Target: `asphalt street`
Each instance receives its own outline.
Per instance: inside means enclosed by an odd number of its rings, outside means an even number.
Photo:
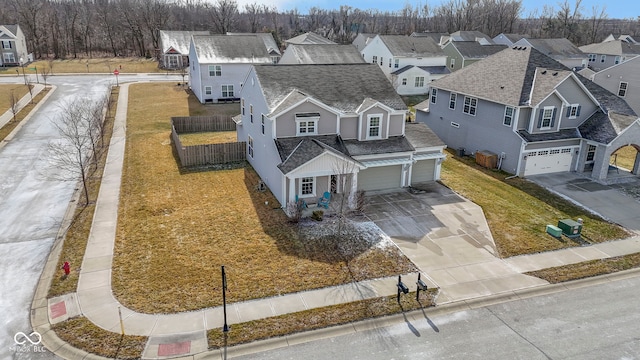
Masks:
[[[640,352],[640,308],[636,301],[640,296],[640,276],[595,286],[582,288],[465,311],[429,317],[425,315],[418,321],[405,321],[386,327],[286,347],[270,351],[233,358],[238,360],[301,359],[311,360],[320,359],[365,359],[369,360],[396,359],[563,359],[567,360],[638,359]]]
[[[115,83],[114,75],[92,75],[50,76],[47,83],[56,85],[57,89],[22,128],[13,139],[0,150],[0,359],[45,359],[56,358],[51,354],[15,345],[14,335],[19,332],[30,334],[29,311],[35,287],[76,186],[76,182],[53,180],[50,175],[58,171],[51,163],[47,144],[60,138],[51,121],[62,111],[61,104],[69,100],[79,97],[98,99],[108,91],[108,86]],[[140,81],[179,81],[181,77],[162,74],[119,75],[119,82]],[[0,77],[0,83],[19,83],[23,81],[22,77]]]

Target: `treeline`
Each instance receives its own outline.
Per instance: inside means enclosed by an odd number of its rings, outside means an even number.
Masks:
[[[158,30],[208,30],[214,33],[239,32],[271,32],[278,42],[308,31],[315,31],[339,43],[350,43],[358,33],[403,34],[426,31],[451,33],[460,30],[477,30],[491,36],[501,33],[515,33],[543,38],[566,37],[578,46],[602,40],[608,33],[622,33],[638,36],[640,31],[640,18],[621,20],[609,19],[604,8],[596,7],[586,10],[581,6],[581,0],[571,3],[567,0],[556,7],[547,6],[524,16],[521,0],[451,0],[434,7],[428,5],[414,6],[408,3],[398,11],[363,10],[346,5],[330,10],[313,7],[303,14],[297,10],[281,11],[274,7],[256,2],[240,7],[235,0],[217,0],[213,2],[197,0],[0,0],[0,24],[20,24],[27,38],[29,48],[36,58],[51,57],[55,58],[113,56],[132,56],[153,57],[159,46]]]

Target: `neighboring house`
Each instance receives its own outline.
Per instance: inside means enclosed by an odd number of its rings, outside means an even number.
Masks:
[[[164,69],[182,69],[189,66],[189,48],[192,35],[210,35],[209,31],[177,31],[159,30],[160,47],[161,53],[158,58],[160,67]]]
[[[483,45],[475,41],[452,41],[443,47],[443,51],[447,56],[448,69],[453,72],[496,53],[503,50],[508,47],[505,45],[495,45],[491,44]]]
[[[265,37],[272,37],[271,34],[261,34],[231,35],[192,35],[189,53],[189,58],[191,63],[189,81],[190,88],[201,103],[214,102],[238,101],[242,83],[253,64],[266,63],[276,63],[280,57],[279,52],[267,45],[271,41],[266,41]]]
[[[391,86],[377,66],[369,64],[341,64],[337,65],[257,65],[252,68],[243,86],[240,117],[236,117],[238,140],[247,142],[247,159],[283,207],[301,198],[311,205],[325,192],[346,194],[352,207],[357,191],[393,189],[409,186],[414,183],[438,180],[445,146],[424,124],[405,124],[407,107]]]
[[[265,46],[271,57],[272,63],[278,63],[283,53],[279,49],[279,47],[272,34],[268,32],[266,33],[241,33],[227,32],[226,35],[237,36],[237,35],[244,36],[257,36],[263,40]]]
[[[624,99],[633,109],[638,114],[640,114],[640,55],[633,58],[593,74],[590,78],[597,84]]]
[[[588,67],[597,72],[620,63],[637,56],[640,55],[640,44],[636,44],[635,42],[628,42],[624,40],[616,39],[593,44],[586,45],[579,48],[588,56]]]
[[[605,42],[616,40],[621,40],[630,43],[636,44],[637,42],[632,36],[627,34],[623,34],[616,36],[612,34],[610,34],[602,41]]]
[[[359,51],[360,51],[368,44],[370,40],[374,38],[377,34],[371,33],[359,33],[355,38],[352,43],[353,46]]]
[[[588,60],[588,55],[584,53],[570,41],[565,38],[543,39],[537,39],[523,38],[516,42],[512,46],[533,47],[542,53],[561,63],[570,69],[586,67]]]
[[[493,40],[495,44],[507,45],[509,47],[513,46],[516,42],[522,39],[527,37],[526,35],[516,34],[508,34],[502,33],[491,39]]]
[[[486,150],[497,155],[498,168],[518,176],[574,171],[580,172],[591,171],[590,175],[595,181],[606,182],[610,156],[618,149],[630,144],[640,150],[640,120],[626,102],[608,91],[531,47],[509,48],[432,83],[430,98],[417,106],[417,120],[426,123],[450,148],[463,149],[470,154]],[[633,174],[640,175],[640,156],[637,156]]]
[[[308,32],[289,39],[285,41],[286,46],[293,44],[337,44],[330,40],[315,33],[311,32]]]
[[[424,94],[428,92],[430,82],[447,73],[446,66],[446,56],[438,44],[431,37],[413,37],[402,35],[378,35],[365,46],[361,53],[366,62],[377,64],[392,84],[398,93],[402,95],[419,94]]]
[[[479,31],[457,31],[447,36],[442,36],[440,43],[441,46],[445,46],[447,44],[452,41],[474,41],[479,43],[483,45],[494,44],[493,39],[487,35]]]
[[[337,64],[360,63],[366,63],[355,47],[351,45],[323,44],[322,45],[312,44],[298,45],[300,44],[291,44],[285,50],[278,64]]]
[[[31,56],[27,50],[26,39],[24,34],[18,25],[0,25],[0,49],[2,53],[0,59],[0,66],[19,66],[32,61]]]
[[[436,32],[414,32],[409,36],[414,37],[428,37],[432,39],[441,46],[442,46],[441,40],[442,42],[443,40],[444,39],[448,39],[450,35],[450,34],[446,33]]]

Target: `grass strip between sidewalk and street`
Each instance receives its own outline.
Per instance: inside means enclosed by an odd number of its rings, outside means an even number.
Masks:
[[[16,121],[11,120],[0,129],[0,141],[2,141],[23,121],[40,101],[44,98],[51,89],[50,87],[45,87],[39,94],[34,97],[32,102],[29,103],[19,111],[16,115]]]
[[[640,267],[640,253],[634,253],[634,254],[588,261],[567,265],[539,270],[525,273],[527,275],[533,276],[547,281],[553,284],[596,276],[608,274],[616,272]]]
[[[27,86],[23,84],[0,84],[0,94],[2,94],[0,97],[0,114],[11,110],[11,106],[12,100],[11,95],[12,91],[15,96],[13,100],[18,100],[30,92]]]
[[[397,314],[408,311],[422,309],[435,306],[435,297],[438,291],[436,288],[420,292],[420,302],[416,301],[416,292],[400,295],[400,304],[398,304],[396,295],[387,296],[313,309],[232,325],[230,330],[226,335],[221,328],[211,329],[207,333],[209,348],[219,348],[247,343],[254,341],[289,335],[305,331],[315,330],[355,322],[361,320]]]

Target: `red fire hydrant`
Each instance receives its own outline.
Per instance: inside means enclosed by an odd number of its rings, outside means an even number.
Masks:
[[[63,270],[64,268],[65,276],[68,276],[70,273],[70,266],[69,262],[65,261],[62,267]]]

